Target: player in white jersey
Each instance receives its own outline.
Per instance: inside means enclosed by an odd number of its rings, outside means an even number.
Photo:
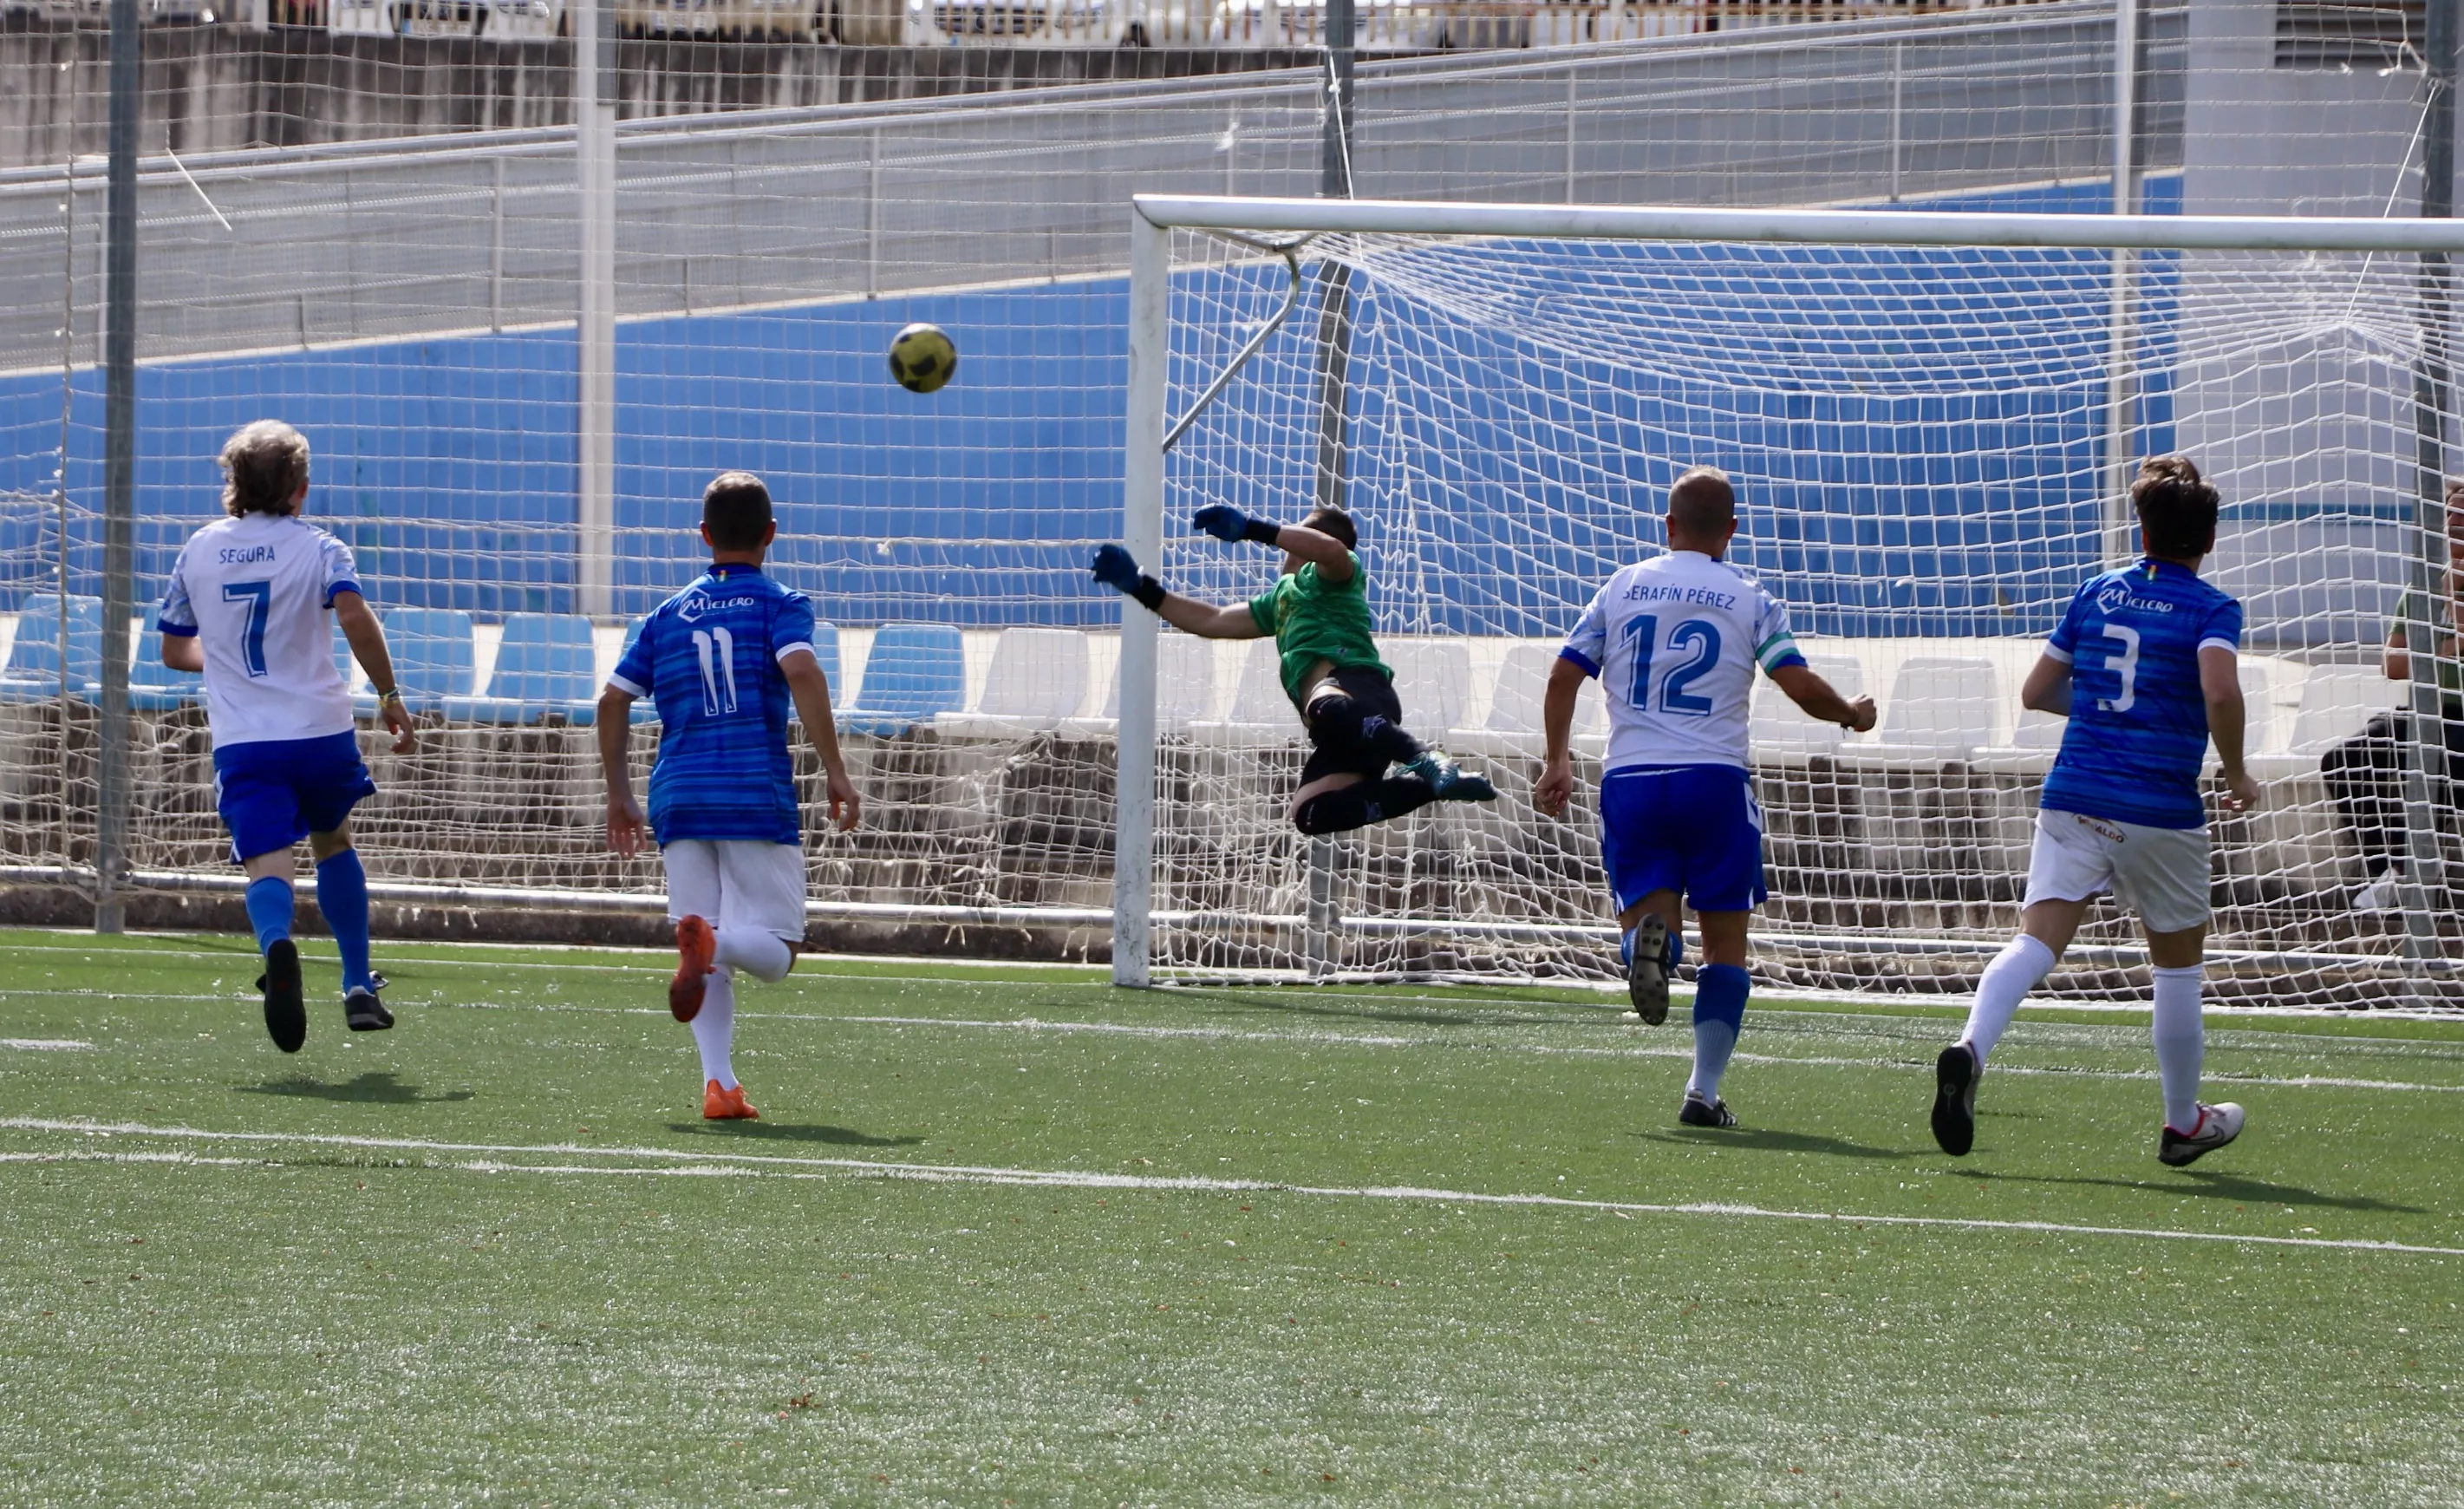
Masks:
[[[1618,569],[1584,611],[1551,673],[1545,699],[1546,767],[1533,794],[1544,813],[1561,813],[1575,788],[1569,740],[1580,682],[1599,676],[1609,701],[1611,732],[1600,792],[1603,859],[1619,912],[1630,1000],[1644,1022],[1656,1026],[1667,1013],[1669,978],[1680,960],[1682,901],[1697,912],[1705,957],[1696,978],[1694,1068],[1679,1115],[1684,1124],[1722,1127],[1737,1124],[1719,1092],[1749,998],[1748,926],[1752,908],[1767,899],[1762,869],[1760,810],[1750,789],[1748,739],[1750,694],[1757,665],[1808,714],[1862,732],[1876,721],[1871,699],[1845,699],[1809,667],[1793,642],[1783,605],[1723,559],[1736,527],[1734,491],[1723,472],[1698,466],[1671,486],[1666,521],[1669,553]]]
[[[195,532],[179,554],[158,613],[165,665],[204,675],[219,810],[232,837],[232,856],[250,877],[245,903],[267,966],[261,984],[267,1031],[282,1052],[299,1051],[307,1027],[297,951],[292,940],[296,844],[305,836],[317,860],[319,907],[341,955],[345,1019],[353,1032],[391,1028],[370,964],[367,881],[353,844],[347,817],[357,802],[377,790],[359,756],[350,697],[331,646],[336,622],[379,694],[379,713],[401,754],[415,747],[414,728],[398,694],[382,629],[363,598],[349,547],[298,517],[309,488],[309,446],[290,425],[262,419],[234,433],[221,453],[226,517]]]

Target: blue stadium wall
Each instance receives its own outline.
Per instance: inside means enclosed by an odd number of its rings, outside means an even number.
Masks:
[[[1119,600],[1084,578],[1085,544],[1116,532],[1126,348],[1126,287],[1111,279],[627,323],[619,329],[618,608],[638,614],[691,574],[701,483],[736,465],[772,477],[782,497],[781,572],[843,624],[922,618],[969,626],[1116,624]],[[1658,493],[1684,464],[1722,460],[1759,480],[1744,560],[1789,585],[1801,629],[1857,634],[1977,634],[2040,631],[2070,584],[2094,566],[2101,379],[2060,391],[1842,402],[1812,392],[1726,403],[1715,390],[1656,390],[1577,365],[1526,374],[1620,393],[1617,403],[1564,417],[1595,454],[1584,475],[1498,477],[1504,426],[1529,424],[1491,394],[1468,391],[1444,434],[1413,434],[1411,412],[1370,394],[1355,420],[1354,489],[1389,629],[1550,634],[1568,627],[1603,567],[1652,541]],[[141,601],[158,590],[181,539],[217,513],[215,451],[232,428],[269,414],[298,424],[318,451],[314,514],[353,544],[379,605],[573,611],[575,341],[567,329],[155,364],[141,368],[138,557]],[[0,607],[50,583],[63,387],[55,373],[0,378]],[[99,374],[75,377],[66,480],[82,521],[73,527],[72,589],[95,591],[101,439]],[[950,327],[963,345],[960,381],[926,400],[889,383],[881,356],[898,326],[920,318]],[[1496,500],[1474,521],[1415,531],[1407,549],[1381,561],[1376,499],[1411,497],[1434,473],[1461,496]],[[2101,187],[1983,195],[1938,207],[2101,211]],[[2143,448],[2167,445],[2170,413],[2161,390],[2145,409]],[[1455,383],[1478,366],[1450,356],[1418,381]],[[2178,179],[2151,181],[2149,209],[2178,210]],[[1483,586],[1448,596],[1400,589],[1414,579]],[[1305,435],[1305,415],[1283,413],[1267,431]],[[1265,475],[1287,475],[1306,460],[1290,446]],[[2020,476],[1991,469],[1994,455],[2022,457]],[[1285,360],[1312,328],[1296,319]]]

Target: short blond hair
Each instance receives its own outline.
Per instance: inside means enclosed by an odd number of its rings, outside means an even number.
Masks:
[[[218,457],[226,477],[221,502],[233,518],[253,513],[286,516],[295,512],[295,500],[310,477],[310,446],[303,433],[280,420],[262,419],[245,426],[229,437]]]

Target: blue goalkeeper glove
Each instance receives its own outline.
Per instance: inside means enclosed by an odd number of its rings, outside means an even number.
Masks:
[[[1091,564],[1091,572],[1095,580],[1135,599],[1151,611],[1158,611],[1166,592],[1156,579],[1141,572],[1133,557],[1118,544],[1108,544],[1098,547]]]
[[[1238,508],[1227,504],[1215,504],[1200,509],[1192,517],[1195,529],[1227,543],[1236,543],[1244,540],[1269,545],[1277,544],[1281,527],[1269,521],[1252,519]]]

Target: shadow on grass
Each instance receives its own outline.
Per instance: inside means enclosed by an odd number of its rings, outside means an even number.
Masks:
[[[370,1072],[341,1083],[330,1083],[302,1076],[236,1087],[241,1093],[360,1103],[397,1104],[440,1103],[465,1101],[473,1098],[473,1092],[466,1089],[425,1095],[417,1085],[404,1084],[393,1072]]]
[[[1823,1136],[1766,1128],[1744,1127],[1724,1129],[1681,1127],[1634,1134],[1639,1139],[1682,1145],[1720,1148],[1732,1147],[1750,1150],[1865,1159],[1902,1160],[1915,1155],[1911,1150],[1880,1147]]]
[[[1980,1182],[2089,1187],[2189,1195],[2242,1203],[2321,1208],[2374,1213],[2427,1214],[2426,1209],[2362,1196],[2338,1195],[2226,1173],[2188,1169],[2174,1176],[2179,1183],[2161,1175],[2145,1180],[2073,1176],[2008,1174],[1963,1167],[1955,1170],[1956,1176]]]
[[[668,1129],[678,1134],[754,1142],[805,1143],[844,1146],[886,1148],[914,1146],[925,1141],[921,1136],[880,1137],[848,1128],[827,1125],[785,1123],[767,1121],[698,1121],[668,1123]]]

